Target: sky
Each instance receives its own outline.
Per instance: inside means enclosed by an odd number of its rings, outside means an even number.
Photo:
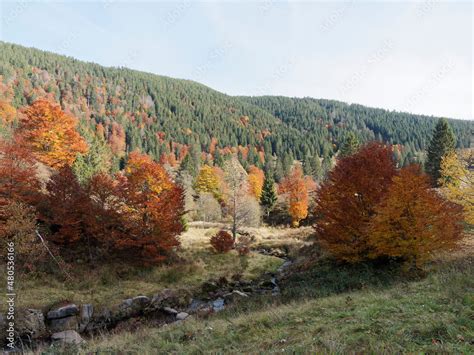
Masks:
[[[109,66],[121,66],[167,76],[195,80],[229,95],[278,95],[332,99],[393,110],[453,118],[474,119],[473,80],[473,6],[471,2],[447,2],[432,0],[412,2],[360,1],[338,2],[297,1],[283,2],[273,0],[229,2],[180,0],[172,2],[153,1],[143,2],[110,0],[102,1],[23,2],[0,0],[0,40],[42,49]]]

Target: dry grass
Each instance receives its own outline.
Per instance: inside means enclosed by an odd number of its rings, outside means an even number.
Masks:
[[[123,299],[139,295],[151,295],[165,288],[194,289],[206,280],[223,276],[230,277],[237,273],[241,273],[244,279],[255,279],[265,272],[274,271],[283,263],[281,259],[252,252],[247,258],[241,258],[233,251],[227,254],[215,254],[210,248],[209,239],[219,228],[191,228],[181,236],[182,245],[178,252],[178,256],[185,261],[170,265],[165,265],[147,269],[132,268],[125,264],[104,265],[92,270],[84,265],[75,265],[71,271],[74,278],[73,282],[66,282],[59,276],[40,274],[17,274],[16,284],[17,298],[17,307],[31,307],[40,308],[50,304],[65,300],[81,303],[92,303],[98,305],[109,305],[118,303]],[[290,243],[299,234],[297,230],[288,231],[269,228],[262,228],[252,230],[257,236],[257,243],[264,242],[272,242]],[[300,232],[305,233],[303,228]]]

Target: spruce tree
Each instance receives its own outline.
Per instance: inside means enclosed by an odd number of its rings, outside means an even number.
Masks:
[[[426,171],[431,177],[434,185],[438,187],[438,181],[440,177],[441,163],[443,157],[448,154],[454,152],[455,148],[455,137],[451,127],[446,119],[440,119],[436,126],[428,149],[427,160],[425,166]]]
[[[315,154],[311,157],[310,162],[312,173],[312,177],[317,181],[321,181],[323,177],[324,174],[319,156]]]
[[[360,145],[360,143],[357,137],[353,132],[349,132],[346,136],[342,145],[341,145],[339,157],[340,156],[341,158],[349,156],[355,153],[358,149]]]
[[[260,203],[263,207],[266,215],[268,217],[271,211],[275,205],[277,200],[277,196],[275,190],[273,177],[271,175],[273,174],[266,174],[265,177],[261,195],[260,199]]]

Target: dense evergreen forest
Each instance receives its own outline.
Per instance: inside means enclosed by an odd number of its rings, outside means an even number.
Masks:
[[[65,111],[70,112],[81,120],[81,132],[91,144],[98,132],[105,138],[115,158],[114,165],[118,168],[128,153],[138,149],[157,160],[177,167],[183,160],[188,165],[199,165],[202,160],[219,165],[226,155],[237,153],[244,167],[254,165],[266,168],[265,163],[272,161],[277,168],[288,170],[294,159],[305,161],[315,157],[328,159],[337,153],[347,133],[352,130],[361,142],[375,139],[394,144],[394,153],[401,164],[422,160],[437,118],[389,111],[323,99],[274,97],[234,97],[223,94],[195,82],[170,78],[123,68],[110,68],[31,48],[0,42],[0,100],[18,109],[31,104],[38,98],[48,98],[59,103]],[[450,120],[460,148],[469,147],[473,126],[473,121]]]

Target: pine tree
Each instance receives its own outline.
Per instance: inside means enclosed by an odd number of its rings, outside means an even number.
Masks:
[[[266,174],[260,198],[260,203],[263,207],[267,218],[275,205],[277,200],[277,197],[274,184],[274,180],[271,174]]]
[[[440,119],[436,126],[428,149],[428,153],[425,168],[427,173],[431,176],[433,184],[438,186],[439,182],[442,158],[446,155],[453,152],[455,148],[455,137],[451,127],[446,119]]]
[[[356,135],[351,131],[346,136],[342,145],[341,144],[340,152],[339,156],[342,158],[353,154],[357,151],[360,145],[360,143]]]

